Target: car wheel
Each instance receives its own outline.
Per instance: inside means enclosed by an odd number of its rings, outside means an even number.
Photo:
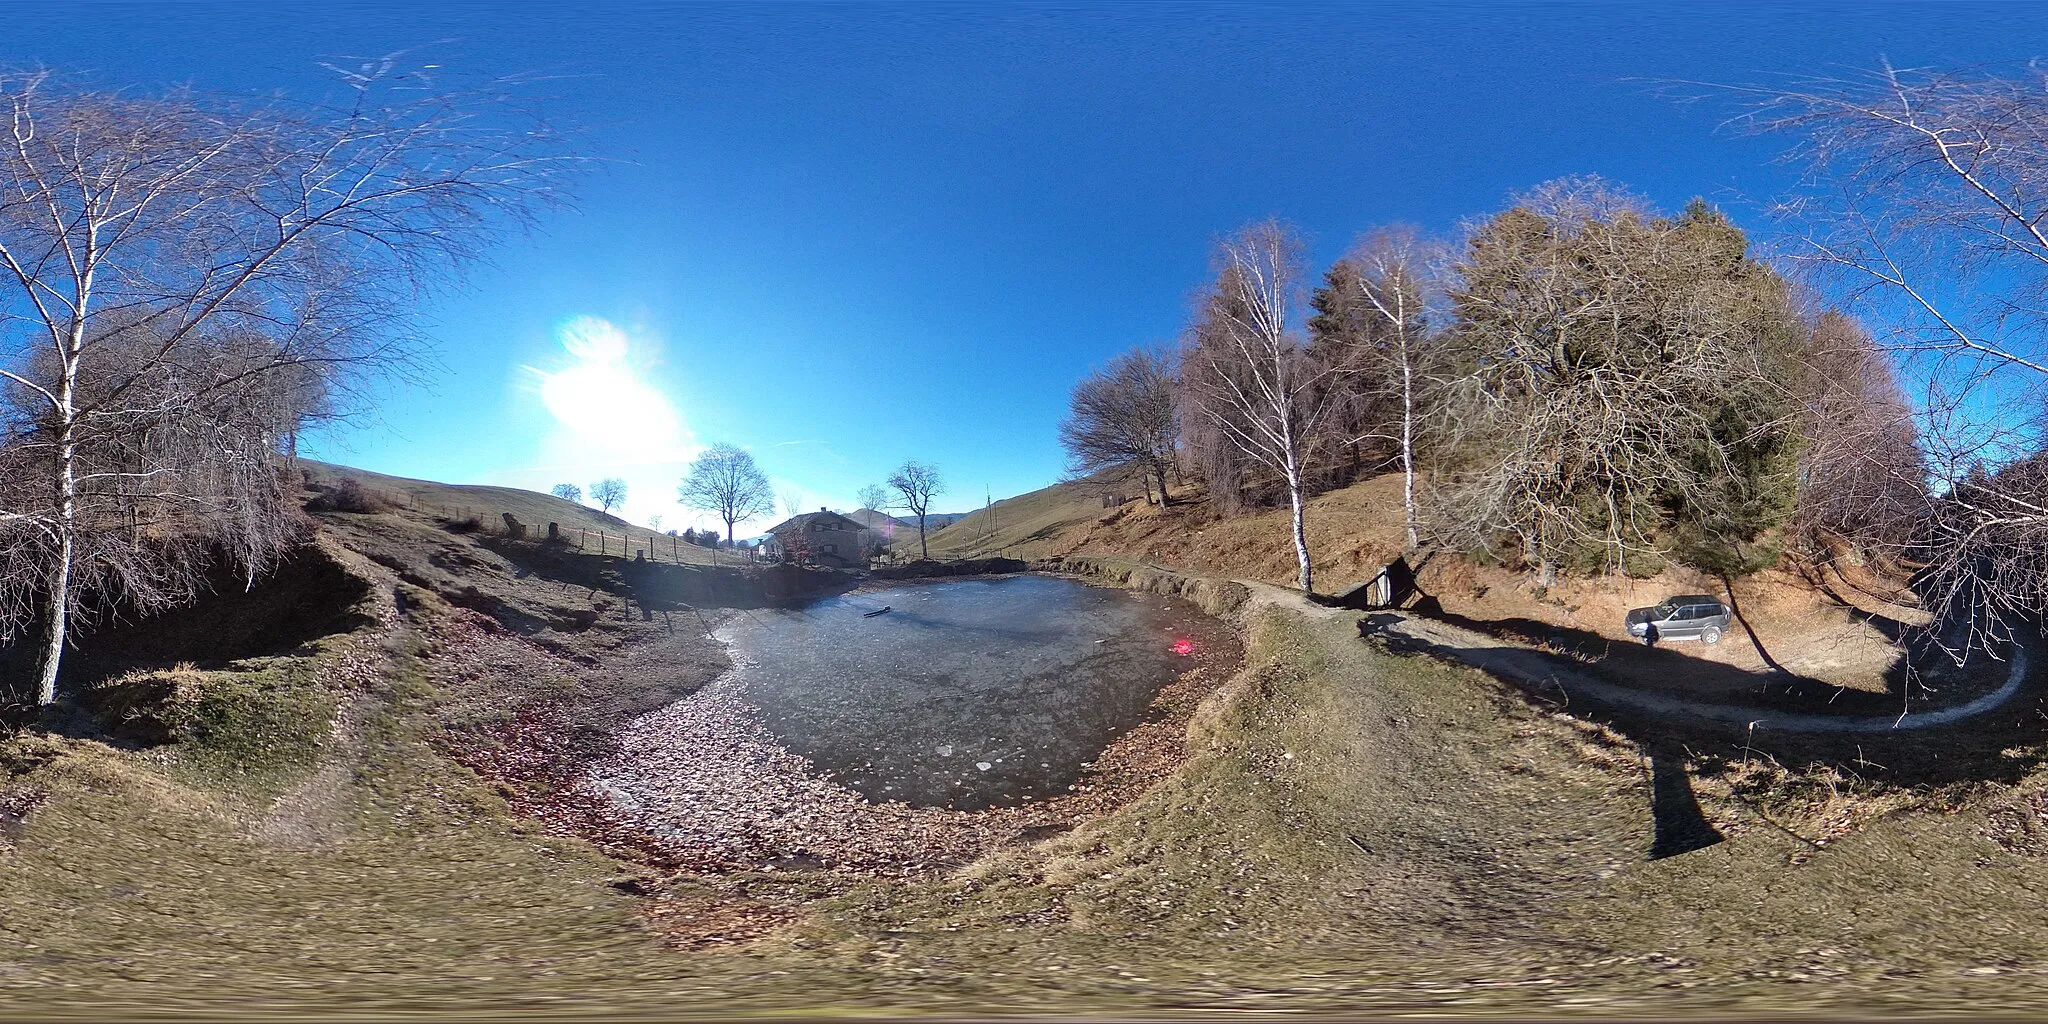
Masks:
[[[1703,642],[1709,645],[1715,644],[1721,639],[1722,633],[1721,629],[1717,626],[1710,626],[1705,627],[1701,635]]]

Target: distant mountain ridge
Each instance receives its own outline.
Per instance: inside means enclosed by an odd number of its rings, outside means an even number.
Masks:
[[[863,508],[845,514],[850,518],[871,529],[878,529],[903,525],[902,521],[885,513],[873,509]]]
[[[871,529],[880,529],[890,526],[916,529],[918,524],[915,516],[894,516],[872,509],[864,508],[845,514]],[[926,528],[928,532],[937,530],[965,518],[973,513],[960,512],[956,513],[934,513],[926,515]]]

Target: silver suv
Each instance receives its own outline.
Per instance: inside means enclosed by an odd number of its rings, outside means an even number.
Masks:
[[[1706,595],[1684,595],[1668,598],[1653,607],[1634,609],[1627,613],[1625,622],[1629,634],[1651,644],[1661,640],[1698,639],[1710,645],[1718,642],[1731,619],[1730,610],[1716,598]]]

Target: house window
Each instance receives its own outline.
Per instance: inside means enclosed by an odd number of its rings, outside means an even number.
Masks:
[[[836,545],[831,543],[826,543],[821,546],[821,551],[824,553],[836,553]]]

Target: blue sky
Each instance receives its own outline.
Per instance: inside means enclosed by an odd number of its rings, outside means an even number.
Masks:
[[[585,129],[580,148],[609,162],[583,185],[578,205],[493,248],[486,264],[418,310],[443,369],[430,380],[395,382],[357,428],[319,441],[314,454],[386,473],[530,487],[622,474],[633,484],[630,517],[684,522],[673,491],[692,448],[727,440],[749,447],[794,503],[840,506],[909,457],[938,464],[950,485],[939,506],[962,509],[1052,482],[1063,469],[1055,431],[1074,381],[1120,349],[1173,339],[1206,272],[1209,241],[1246,221],[1274,214],[1301,226],[1326,264],[1360,231],[1394,221],[1440,230],[1500,207],[1510,192],[1567,173],[1601,173],[1674,208],[1701,193],[1760,228],[1746,204],[1783,184],[1774,143],[1716,131],[1723,110],[1670,103],[1647,80],[1749,81],[1894,63],[1964,65],[2024,61],[2048,48],[2048,7],[1944,5],[1464,7],[1141,5],[728,7],[696,4],[304,4],[9,6],[0,62],[44,64],[145,88],[181,81],[216,90],[318,90],[321,59],[413,50],[421,60],[484,74],[543,74],[555,119]],[[828,352],[850,375],[814,373],[811,357]]]

